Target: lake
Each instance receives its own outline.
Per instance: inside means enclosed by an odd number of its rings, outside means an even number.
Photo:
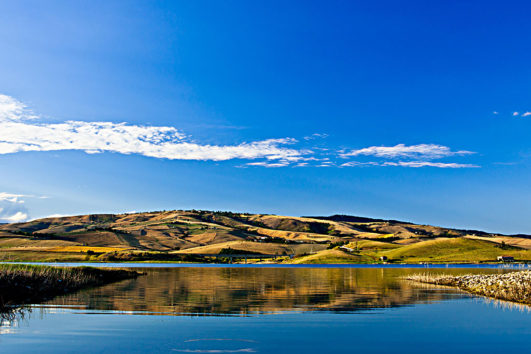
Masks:
[[[18,353],[104,352],[240,353],[449,353],[528,352],[531,332],[531,314],[530,307],[499,302],[468,295],[458,290],[414,283],[400,279],[408,274],[422,272],[461,274],[506,272],[512,269],[487,266],[472,268],[468,266],[444,267],[321,266],[280,267],[137,264],[131,266],[147,274],[141,277],[58,297],[45,303],[31,305],[15,319],[5,319],[0,327],[0,351]]]

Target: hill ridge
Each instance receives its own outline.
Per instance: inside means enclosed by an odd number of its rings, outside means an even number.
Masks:
[[[93,214],[44,218],[25,222],[0,225],[0,259],[22,260],[75,258],[96,259],[105,255],[108,259],[114,254],[138,254],[142,252],[155,252],[167,254],[199,254],[202,249],[214,253],[232,251],[284,256],[299,256],[321,252],[330,248],[339,248],[348,260],[376,261],[392,248],[404,248],[410,245],[440,239],[463,239],[466,245],[472,244],[484,250],[483,254],[492,258],[497,249],[510,251],[531,249],[531,236],[524,235],[514,236],[495,234],[474,230],[466,230],[416,224],[409,222],[342,215],[302,217],[201,210],[172,210],[163,211],[117,214]],[[371,244],[372,250],[360,251],[358,245],[362,241]],[[395,261],[407,261],[407,257],[396,250],[396,255],[402,255]],[[518,252],[519,260],[526,255]],[[478,262],[487,260],[478,256]],[[335,252],[334,259],[341,253]],[[446,255],[438,258],[443,261]],[[454,256],[446,258],[457,260]],[[365,252],[361,258],[360,252]]]

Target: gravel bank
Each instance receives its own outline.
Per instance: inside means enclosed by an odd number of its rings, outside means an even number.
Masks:
[[[510,301],[527,304],[531,304],[531,271],[518,271],[510,273],[487,275],[473,275],[453,276],[426,274],[418,274],[406,277],[406,279],[419,282],[439,285],[454,286],[473,294],[485,296],[497,299]]]

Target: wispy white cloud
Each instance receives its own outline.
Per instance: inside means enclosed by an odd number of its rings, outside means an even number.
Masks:
[[[453,151],[447,146],[432,144],[381,146],[372,146],[356,150],[331,150],[325,147],[300,148],[301,143],[292,138],[269,139],[230,145],[216,145],[202,144],[193,140],[177,128],[169,126],[147,126],[108,122],[88,122],[71,120],[60,123],[45,123],[32,111],[26,105],[10,96],[0,95],[0,154],[8,154],[29,151],[48,151],[77,150],[92,154],[107,152],[113,152],[123,154],[136,154],[156,158],[174,160],[199,160],[208,161],[249,160],[242,166],[280,167],[293,166],[335,167],[370,166],[383,166],[383,162],[365,162],[347,161],[342,164],[337,162],[338,158],[348,159],[352,157],[369,156],[385,160],[408,159],[419,161],[398,162],[397,165],[408,167],[420,167],[424,166],[445,167],[452,165],[460,167],[474,165],[451,163],[433,163],[427,162],[421,166],[412,166],[421,161],[428,161],[452,156],[474,154],[469,151]],[[316,133],[302,138],[307,141],[327,138],[328,134]],[[4,196],[12,199],[17,200],[16,196]]]
[[[376,166],[380,166],[381,164],[377,162],[371,161],[367,162],[353,161],[349,161],[351,162],[347,162],[340,165],[342,167],[361,167]]]
[[[165,126],[147,126],[131,125],[124,123],[71,121],[55,124],[38,123],[33,120],[37,117],[26,108],[24,104],[8,96],[2,95],[0,99],[0,154],[5,154],[26,151],[41,151],[80,150],[88,153],[115,152],[123,154],[139,154],[150,157],[177,160],[202,160],[221,161],[235,159],[257,159],[297,161],[311,151],[287,147],[297,141],[291,138],[270,139],[233,145],[212,145],[200,144],[191,140],[176,128]]]
[[[380,162],[371,161],[367,162],[352,161],[342,164],[341,167],[359,167],[380,166],[384,167],[389,166],[407,167],[414,168],[426,167],[447,168],[477,168],[481,166],[471,164],[449,163],[436,162],[426,161],[402,161],[394,162],[390,161]]]
[[[11,97],[6,95],[0,94],[0,122],[12,121],[27,120],[37,119],[39,117],[31,111],[26,105],[19,101]]]
[[[288,166],[291,163],[288,161],[270,162],[264,161],[260,161],[262,162],[256,162],[248,163],[245,165],[250,166],[258,166],[270,168],[275,168]]]
[[[530,111],[526,111],[522,113],[519,111],[514,111],[510,114],[514,117],[526,117],[531,116],[531,112]],[[494,110],[493,114],[499,114],[499,112],[495,111]]]
[[[24,203],[24,200],[20,199],[22,198],[27,196],[28,195],[19,194],[15,194],[3,192],[0,192],[0,201],[2,201],[12,203]]]
[[[450,168],[478,168],[478,165],[469,164],[451,163],[434,162],[426,161],[400,161],[398,162],[386,162],[382,163],[382,166],[391,166],[410,167],[414,168],[425,167]]]
[[[31,198],[45,199],[49,198],[46,196],[42,196],[22,194],[17,194],[2,192],[0,192],[0,201],[6,201],[12,203],[24,203],[24,200],[21,198]]]
[[[328,137],[329,135],[325,133],[315,133],[309,136],[305,136],[303,139],[308,141],[309,140],[320,139],[324,139]]]
[[[447,146],[432,144],[421,144],[408,146],[404,144],[400,144],[393,146],[373,146],[348,152],[341,153],[340,156],[345,158],[350,157],[363,155],[366,156],[373,156],[383,158],[404,158],[437,159],[451,156],[473,154],[471,151],[453,151]]]
[[[493,162],[494,165],[511,166],[516,165],[519,163],[517,162],[513,161],[511,162]]]

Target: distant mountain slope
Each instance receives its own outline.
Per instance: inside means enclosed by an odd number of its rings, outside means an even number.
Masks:
[[[511,251],[513,246],[520,250],[531,249],[531,237],[524,235],[515,236],[495,235],[479,231],[454,229],[397,221],[342,215],[335,215],[327,217],[300,217],[192,210],[177,210],[128,214],[100,214],[47,218],[21,223],[0,225],[0,259],[15,260],[43,260],[70,259],[74,260],[95,259],[104,254],[112,254],[156,252],[170,254],[190,254],[221,253],[233,250],[255,254],[292,255],[314,254],[328,248],[338,248],[341,244],[357,245],[337,250],[334,257],[311,257],[306,260],[314,262],[324,259],[338,259],[338,252],[345,252],[345,260],[377,261],[380,256],[385,254],[398,261],[409,257],[409,251],[430,240],[449,239],[462,239],[465,245],[476,245],[480,249],[468,255],[489,251],[477,260],[491,259],[498,252]],[[422,259],[424,250],[434,249],[419,247],[419,252],[410,255],[416,260]],[[448,248],[455,254],[459,248],[459,243],[456,248]],[[526,258],[526,250],[517,256]],[[446,258],[458,261],[458,255]],[[445,261],[443,255],[436,260]]]

